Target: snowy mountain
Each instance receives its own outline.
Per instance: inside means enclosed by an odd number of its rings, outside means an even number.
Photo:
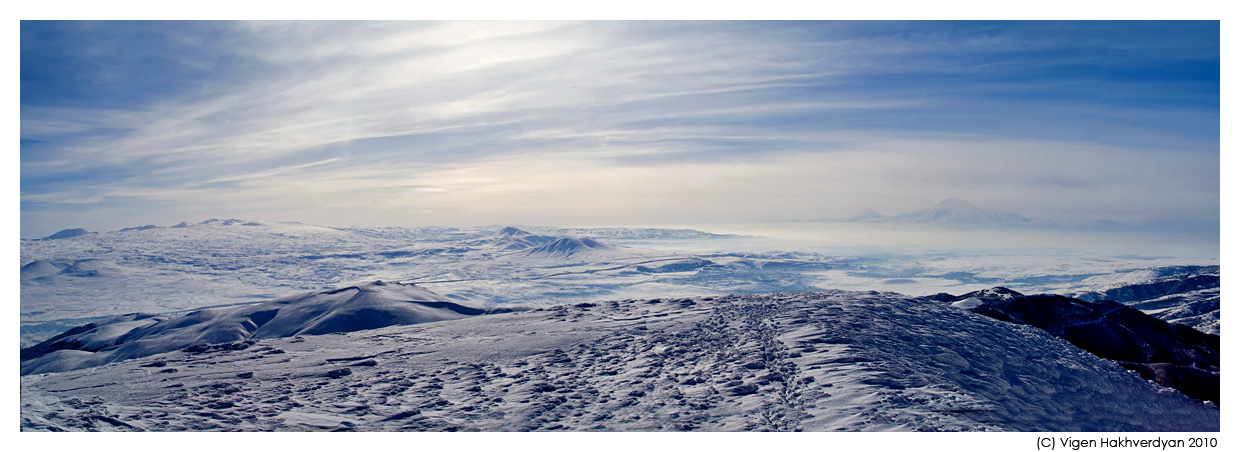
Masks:
[[[1219,408],[1158,386],[1032,326],[1003,322],[937,302],[874,292],[817,292],[582,303],[540,309],[336,334],[275,337],[184,349],[83,370],[21,376],[21,430],[332,430],[833,431],[1219,431]]]
[[[529,250],[524,256],[535,258],[557,258],[562,259],[613,254],[620,252],[621,248],[603,243],[589,238],[563,237]]]
[[[1028,224],[1034,221],[1015,213],[981,208],[961,199],[949,198],[931,208],[887,217],[870,210],[848,221],[857,222],[902,223],[969,225],[1007,225]]]
[[[94,234],[98,233],[88,231],[82,228],[75,228],[73,229],[65,229],[41,239],[42,240],[53,240],[77,237]]]
[[[1207,333],[1218,334],[1220,327],[1220,266],[1182,266],[1136,269],[1088,278],[1065,295],[1087,300],[1114,300],[1171,323],[1186,325]]]
[[[466,242],[466,243],[477,246],[488,246],[504,250],[523,250],[536,247],[557,240],[558,237],[537,235],[512,227],[506,227],[486,237]]]
[[[1218,403],[1220,383],[1220,339],[1218,335],[1207,334],[1186,326],[1168,323],[1111,300],[1087,301],[1056,295],[1025,295],[999,287],[950,298],[940,296],[928,297],[940,301],[954,301],[951,306],[961,308],[1003,321],[1034,326],[1100,357],[1112,360],[1166,387],[1174,388],[1189,396]]]
[[[849,222],[880,222],[887,217],[872,209],[868,209],[847,220]]]
[[[487,309],[461,304],[414,285],[376,281],[334,290],[310,293],[258,304],[232,308],[197,311],[184,316],[134,314],[115,317],[73,329],[22,351],[22,373],[61,371],[84,368],[192,347],[258,339],[346,332],[455,319],[492,312],[510,312],[511,309]]]

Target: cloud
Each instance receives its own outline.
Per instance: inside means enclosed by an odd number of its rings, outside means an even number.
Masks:
[[[1218,160],[1217,79],[1144,71],[1138,81],[1106,75],[1142,65],[1217,61],[1217,51],[1178,51],[1196,42],[1197,24],[1172,25],[1168,40],[1137,39],[1132,30],[1108,31],[1096,24],[668,22],[286,22],[124,23],[23,25],[22,178],[23,229],[27,212],[71,211],[93,203],[92,218],[151,223],[110,214],[103,206],[156,211],[196,217],[225,216],[214,208],[265,219],[388,224],[500,223],[521,215],[548,223],[815,218],[838,209],[922,207],[923,197],[961,196],[961,191],[1055,216],[1054,198],[1072,194],[1071,211],[1128,216],[1175,214],[1217,216],[1217,176],[1202,171]],[[55,87],[86,94],[89,81],[113,80],[104,95],[71,97],[51,94]],[[86,68],[79,78],[64,80],[43,74],[69,67]],[[1148,176],[1150,164],[1164,170],[1161,178]],[[98,42],[80,50],[67,43]],[[1135,198],[1132,184],[1148,186]]]

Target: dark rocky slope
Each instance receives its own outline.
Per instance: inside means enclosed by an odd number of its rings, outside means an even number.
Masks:
[[[1007,322],[1030,325],[1044,330],[1100,357],[1112,360],[1163,386],[1174,388],[1191,397],[1219,403],[1220,336],[1199,331],[1184,325],[1172,324],[1145,314],[1138,310],[1115,301],[1108,300],[1088,301],[1057,295],[1023,295],[1002,287],[958,296],[941,294],[927,298],[945,302],[960,302],[974,299],[978,302],[957,305],[986,316]]]

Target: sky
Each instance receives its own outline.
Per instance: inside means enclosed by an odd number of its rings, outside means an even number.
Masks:
[[[97,231],[223,218],[352,226],[458,226],[508,224],[563,226],[643,226],[848,218],[868,208],[890,215],[926,208],[950,196],[1029,217],[1067,223],[1176,219],[1218,221],[1220,213],[1220,22],[831,22],[625,22],[294,22],[22,21],[20,27],[20,236],[35,239],[69,227]]]

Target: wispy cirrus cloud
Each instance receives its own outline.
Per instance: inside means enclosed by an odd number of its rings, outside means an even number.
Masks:
[[[214,216],[234,216],[340,224],[639,223],[815,218],[863,207],[893,209],[947,196],[972,196],[1052,218],[1091,212],[1125,218],[1170,216],[1217,217],[1218,107],[1218,23],[1153,24],[1166,38],[1152,40],[1129,24],[1097,23],[395,22],[23,23],[22,171],[23,235],[91,221],[100,229]],[[998,187],[981,174],[1016,173]],[[1166,170],[1157,181],[1145,175],[1152,163]],[[1075,190],[1069,211],[1056,190]]]

